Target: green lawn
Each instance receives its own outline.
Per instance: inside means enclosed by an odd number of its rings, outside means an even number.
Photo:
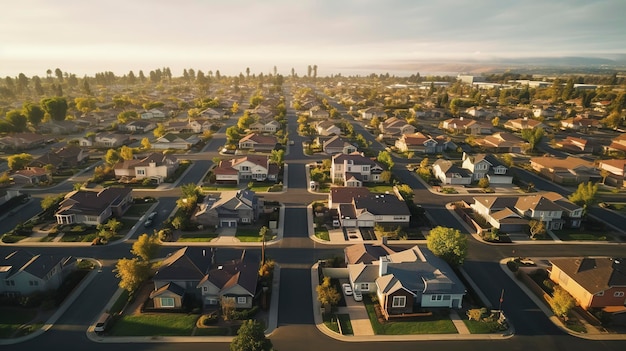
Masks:
[[[0,307],[0,338],[7,338],[11,337],[20,326],[33,320],[37,314],[37,311],[32,309],[3,307]]]
[[[354,334],[349,314],[339,314],[335,315],[338,317],[341,327],[341,330],[343,335],[352,335]]]
[[[604,232],[606,231],[594,232],[585,231],[582,229],[565,229],[561,230],[556,230],[552,232],[560,239],[564,241],[607,241],[612,240],[612,237]]]
[[[232,327],[210,327],[206,328],[197,328],[194,334],[194,336],[225,336],[236,335],[236,328]]]
[[[447,315],[434,314],[429,317],[419,317],[408,319],[399,319],[392,321],[388,321],[380,323],[376,315],[374,303],[369,296],[364,296],[364,300],[373,330],[378,335],[400,335],[423,334],[455,334],[457,331],[453,323]]]
[[[110,331],[110,336],[190,336],[194,328],[199,315],[195,314],[149,314],[130,316],[124,316],[115,322]]]
[[[259,242],[261,241],[261,237],[259,235],[259,230],[257,229],[247,229],[239,228],[238,226],[236,236],[241,242]]]
[[[328,328],[336,333],[339,333],[338,321],[337,320],[336,315],[332,314],[328,314],[324,313],[323,315],[323,319],[324,323]]]
[[[501,332],[500,325],[497,321],[491,321],[487,322],[483,321],[477,321],[473,320],[463,319],[464,323],[472,334],[486,334]]]
[[[127,290],[123,290],[119,297],[114,304],[113,304],[108,312],[113,315],[118,313],[121,312],[124,307],[128,301],[129,299],[129,293]]]
[[[131,217],[139,217],[145,214],[150,208],[153,204],[154,203],[144,203],[140,204],[133,204],[124,214],[124,216]]]
[[[328,241],[330,240],[328,231],[325,227],[323,228],[316,228],[315,231],[315,236],[318,238],[322,240]]]
[[[379,193],[383,194],[387,192],[391,194],[393,193],[393,186],[389,185],[376,184],[368,185],[364,185],[373,193]]]
[[[210,241],[218,236],[217,233],[213,232],[204,232],[202,233],[190,233],[182,234],[180,238],[176,241],[181,242],[206,242]]]

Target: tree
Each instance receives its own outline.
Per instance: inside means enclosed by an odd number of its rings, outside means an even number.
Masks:
[[[413,190],[409,185],[405,184],[402,184],[397,186],[398,193],[399,193],[406,202],[413,202],[414,195],[414,191]]]
[[[115,165],[120,159],[120,156],[118,151],[114,149],[109,149],[105,155],[104,159],[107,164],[113,166],[111,165]]]
[[[456,229],[439,226],[431,230],[427,238],[427,248],[437,256],[443,259],[451,265],[462,265],[467,254],[467,238]]]
[[[37,104],[31,103],[25,103],[23,107],[23,113],[27,118],[28,122],[35,126],[39,125],[43,119],[45,115],[45,111]]]
[[[148,262],[155,257],[159,250],[160,246],[157,234],[149,235],[145,233],[138,237],[137,241],[134,242],[132,246],[131,253],[140,258],[144,261]]]
[[[60,201],[64,199],[64,194],[60,194],[62,195],[54,195],[48,196],[42,199],[40,205],[43,211],[46,211],[51,208],[56,207],[60,202]]]
[[[529,225],[531,237],[533,239],[541,238],[545,235],[547,231],[546,229],[545,222],[544,222],[540,220],[531,220],[530,222],[529,220]]]
[[[325,308],[335,306],[339,301],[341,297],[340,293],[336,289],[331,283],[330,277],[324,277],[322,284],[318,285],[316,289],[318,296],[318,300]]]
[[[149,277],[149,263],[141,260],[135,257],[131,259],[123,258],[117,261],[115,270],[117,278],[120,278],[119,287],[126,290],[130,293],[132,293]]]
[[[132,160],[134,156],[133,157],[134,153],[133,148],[123,145],[120,149],[119,154],[120,158],[124,160]]]
[[[610,172],[604,169],[601,169],[600,171],[600,175],[602,178],[602,184],[605,184],[606,179],[610,174]]]
[[[588,207],[592,205],[596,200],[596,196],[598,189],[598,184],[590,182],[579,184],[577,190],[568,197],[570,201],[574,202],[574,203],[583,207],[583,211],[586,213]]]
[[[555,286],[554,290],[553,295],[549,302],[551,308],[555,314],[560,317],[567,317],[569,312],[576,304],[574,298],[565,290],[559,286]]]
[[[265,226],[262,226],[259,231],[259,236],[261,237],[262,243],[262,253],[261,264],[264,264],[265,260],[265,244],[267,239],[267,235],[269,230],[269,228]]]
[[[33,159],[32,155],[31,155],[27,153],[23,153],[19,154],[8,156],[7,160],[9,169],[13,171],[18,170],[24,169]]]
[[[146,137],[147,138],[143,138],[141,141],[142,148],[145,150],[149,150],[153,147],[152,146],[148,138]]]
[[[390,183],[392,178],[392,172],[390,171],[384,170],[386,171],[381,172],[379,180],[384,183]]]
[[[284,162],[284,151],[285,150],[282,149],[278,150],[272,150],[269,158],[269,162],[277,165],[282,166]]]
[[[153,130],[153,135],[157,138],[159,138],[165,135],[167,131],[166,130],[165,126],[161,123],[157,123],[157,127]]]
[[[606,127],[615,129],[619,127],[622,120],[622,117],[619,111],[613,111],[606,117],[602,120],[602,123],[604,123]]]
[[[264,333],[263,327],[260,322],[253,320],[246,320],[239,329],[236,337],[234,337],[229,346],[230,351],[270,351],[274,349],[271,340],[267,339]]]
[[[61,121],[65,120],[67,113],[68,105],[66,99],[61,97],[52,97],[54,98],[49,98],[41,100],[41,104],[43,108],[48,114],[52,120]]]
[[[521,135],[522,133],[522,138],[528,142],[530,151],[534,150],[536,146],[541,140],[543,137],[545,133],[544,129],[540,127],[532,129],[523,129]]]
[[[500,122],[500,118],[497,116],[495,117],[491,120],[492,125],[495,127],[499,126]]]
[[[13,131],[18,132],[22,132],[26,131],[28,122],[27,117],[23,114],[21,110],[11,110],[6,113],[5,118],[6,121],[11,124]]]
[[[395,164],[390,153],[386,151],[380,151],[377,157],[377,161],[384,165],[389,170],[391,170]]]
[[[239,111],[239,103],[237,102],[233,102],[231,109],[231,113],[234,115],[235,114]]]
[[[483,189],[485,189],[489,187],[490,185],[489,179],[486,177],[482,177],[478,182],[478,186]]]

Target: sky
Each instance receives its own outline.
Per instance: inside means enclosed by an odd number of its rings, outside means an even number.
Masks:
[[[170,67],[174,75],[181,75],[184,67],[231,75],[246,71],[269,73],[277,66],[279,73],[290,74],[292,66],[299,75],[306,74],[308,65],[318,65],[318,75],[322,76],[356,68],[384,70],[399,62],[481,61],[508,58],[577,56],[607,57],[626,53],[626,0],[309,0],[22,0],[5,2],[0,9],[0,76],[34,75],[45,76],[48,69],[92,76],[97,72],[111,71],[119,75],[142,70],[146,73],[156,68]]]

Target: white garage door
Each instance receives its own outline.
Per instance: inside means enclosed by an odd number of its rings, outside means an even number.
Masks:
[[[358,221],[357,226],[360,227],[374,227],[374,221],[369,220],[365,220],[363,221]]]

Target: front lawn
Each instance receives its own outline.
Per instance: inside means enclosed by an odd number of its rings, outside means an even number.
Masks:
[[[579,228],[577,229],[570,229],[554,230],[553,232],[560,240],[567,241],[609,241],[613,238],[605,232],[607,231],[587,231],[583,229]]]
[[[123,316],[115,322],[110,331],[110,336],[191,336],[199,315],[195,314],[173,314],[148,314],[128,316]]]
[[[217,233],[213,232],[204,232],[202,233],[187,233],[183,234],[179,237],[177,241],[180,242],[208,242],[217,237],[218,235]]]
[[[259,242],[261,241],[261,237],[259,235],[259,229],[245,229],[238,227],[237,230],[236,234],[236,238],[240,240],[242,242]]]
[[[320,239],[322,240],[329,241],[330,239],[328,230],[326,227],[322,227],[320,228],[316,228],[315,231],[315,236]]]
[[[393,187],[392,185],[382,184],[367,184],[363,186],[367,187],[370,191],[370,192],[375,193],[386,194],[384,193],[389,192],[391,195],[393,192]]]
[[[441,313],[435,313],[431,316],[398,319],[391,321],[387,321],[379,322],[375,309],[375,302],[372,301],[370,296],[366,295],[363,297],[372,327],[376,335],[400,335],[423,334],[454,334],[458,332],[448,315],[443,314],[448,310],[442,310]]]
[[[33,309],[5,307],[0,307],[0,338],[9,338],[13,336],[20,326],[25,324],[33,320],[37,314],[37,310]]]
[[[124,214],[125,217],[140,217],[144,215],[150,208],[153,204],[154,203],[140,203],[138,204],[133,204]]]
[[[487,334],[501,332],[503,327],[496,321],[479,321],[473,320],[463,319],[464,324],[466,325],[471,334]]]

